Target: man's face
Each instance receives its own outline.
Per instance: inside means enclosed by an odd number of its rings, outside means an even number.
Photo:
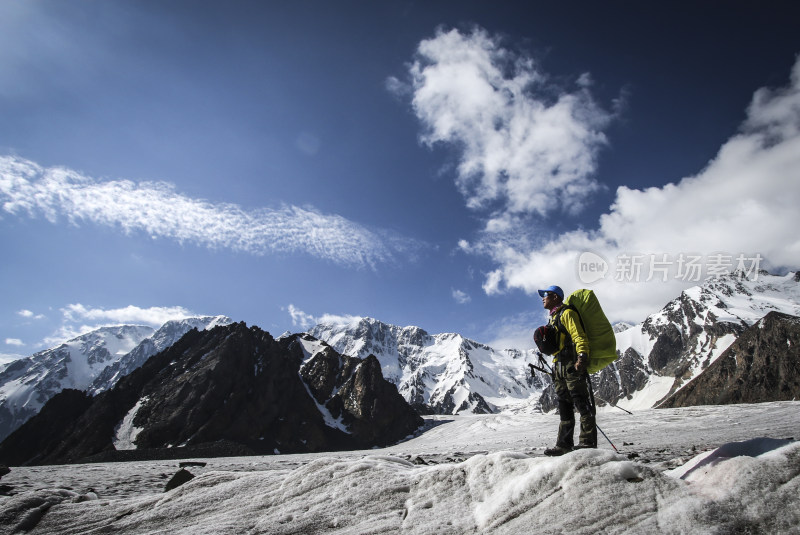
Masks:
[[[542,298],[543,306],[544,308],[549,310],[556,306],[558,299],[557,295],[551,292],[546,292]]]

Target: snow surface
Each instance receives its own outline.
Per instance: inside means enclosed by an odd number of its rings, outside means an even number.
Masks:
[[[368,534],[373,533],[453,534],[474,533],[544,534],[567,533],[800,533],[800,442],[793,441],[800,429],[800,401],[758,404],[646,410],[630,414],[606,411],[598,416],[599,425],[619,450],[618,454],[603,438],[599,449],[577,451],[558,458],[541,457],[541,449],[553,443],[558,423],[557,416],[537,414],[464,415],[427,417],[427,429],[412,439],[385,449],[321,454],[205,459],[206,467],[188,467],[198,477],[172,491],[162,492],[166,481],[177,471],[178,460],[43,467],[13,467],[1,482],[18,494],[0,498],[0,533],[10,533],[21,523],[33,533],[175,533],[179,534],[302,533]]]
[[[137,448],[135,441],[142,428],[138,428],[133,425],[133,421],[138,411],[143,404],[148,401],[148,397],[144,396],[139,400],[123,418],[115,430],[115,436],[113,443],[116,450],[133,450]]]
[[[651,408],[668,394],[674,382],[675,378],[670,376],[661,376],[653,374],[649,377],[647,382],[644,387],[632,396],[630,400],[624,398],[617,401],[616,406],[631,411],[643,410]],[[614,407],[606,406],[598,409],[598,411],[602,411],[615,410]]]

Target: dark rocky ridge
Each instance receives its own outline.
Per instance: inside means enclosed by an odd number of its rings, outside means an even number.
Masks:
[[[0,459],[9,464],[51,464],[98,460],[129,460],[133,458],[176,458],[196,456],[314,452],[366,448],[391,444],[414,432],[423,421],[382,376],[376,360],[344,357],[327,347],[303,364],[305,356],[298,335],[276,340],[267,332],[238,323],[203,331],[192,330],[171,346],[119,381],[114,388],[93,398],[80,392],[68,391],[53,398],[39,413],[0,444]],[[139,401],[132,423],[139,431],[135,438],[136,450],[117,451],[113,445],[118,426]],[[326,425],[326,417],[339,420],[339,426]]]
[[[756,324],[745,330],[729,348],[701,374],[663,402],[658,407],[682,407],[696,405],[714,405],[738,403],[749,403],[800,399],[800,318],[779,312],[770,312]]]

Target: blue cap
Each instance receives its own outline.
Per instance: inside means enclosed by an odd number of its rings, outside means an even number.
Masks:
[[[564,291],[558,286],[552,285],[547,288],[538,290],[539,296],[544,297],[545,292],[551,292],[557,294],[563,301],[564,295]]]

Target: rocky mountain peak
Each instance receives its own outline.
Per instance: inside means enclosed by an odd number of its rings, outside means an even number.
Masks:
[[[629,398],[649,385],[649,398],[661,399],[677,391],[700,374],[712,363],[747,329],[771,311],[800,316],[800,286],[796,273],[774,276],[762,271],[749,280],[736,273],[710,278],[703,284],[683,291],[680,296],[666,304],[663,309],[647,318],[641,325],[617,334],[617,348],[621,358],[616,364],[602,371],[599,380],[603,387],[601,396],[612,401]],[[623,374],[617,373],[624,368],[636,372]]]
[[[52,348],[38,352],[29,357],[11,362],[0,373],[0,441],[38,411],[50,398],[65,388],[83,390],[87,389],[95,378],[108,366],[119,360],[155,331],[151,327],[136,325],[103,327],[69,340]]]
[[[698,405],[776,401],[797,399],[800,395],[800,317],[773,311],[748,328],[701,374],[662,403],[661,407],[676,407]]]
[[[368,318],[356,322],[317,325],[308,331],[313,336],[328,343],[342,355],[365,357],[371,354],[375,356],[386,379],[395,384],[403,397],[420,411],[447,414],[458,412],[494,412],[511,405],[530,408],[536,403],[530,399],[539,396],[543,382],[530,377],[525,358],[527,351],[498,351],[455,333],[430,334],[422,328],[414,326],[399,327]]]
[[[151,357],[140,367],[118,381],[114,387],[93,397],[89,406],[76,417],[62,420],[34,449],[38,456],[31,460],[31,440],[42,435],[43,422],[53,423],[53,414],[65,414],[66,395],[56,395],[38,414],[0,444],[0,458],[13,462],[59,463],[83,460],[191,456],[202,450],[204,455],[261,454],[359,449],[392,443],[414,432],[423,422],[398,393],[396,387],[382,379],[377,359],[347,357],[306,335],[275,339],[268,333],[240,322],[203,331],[191,330],[169,348]]]

